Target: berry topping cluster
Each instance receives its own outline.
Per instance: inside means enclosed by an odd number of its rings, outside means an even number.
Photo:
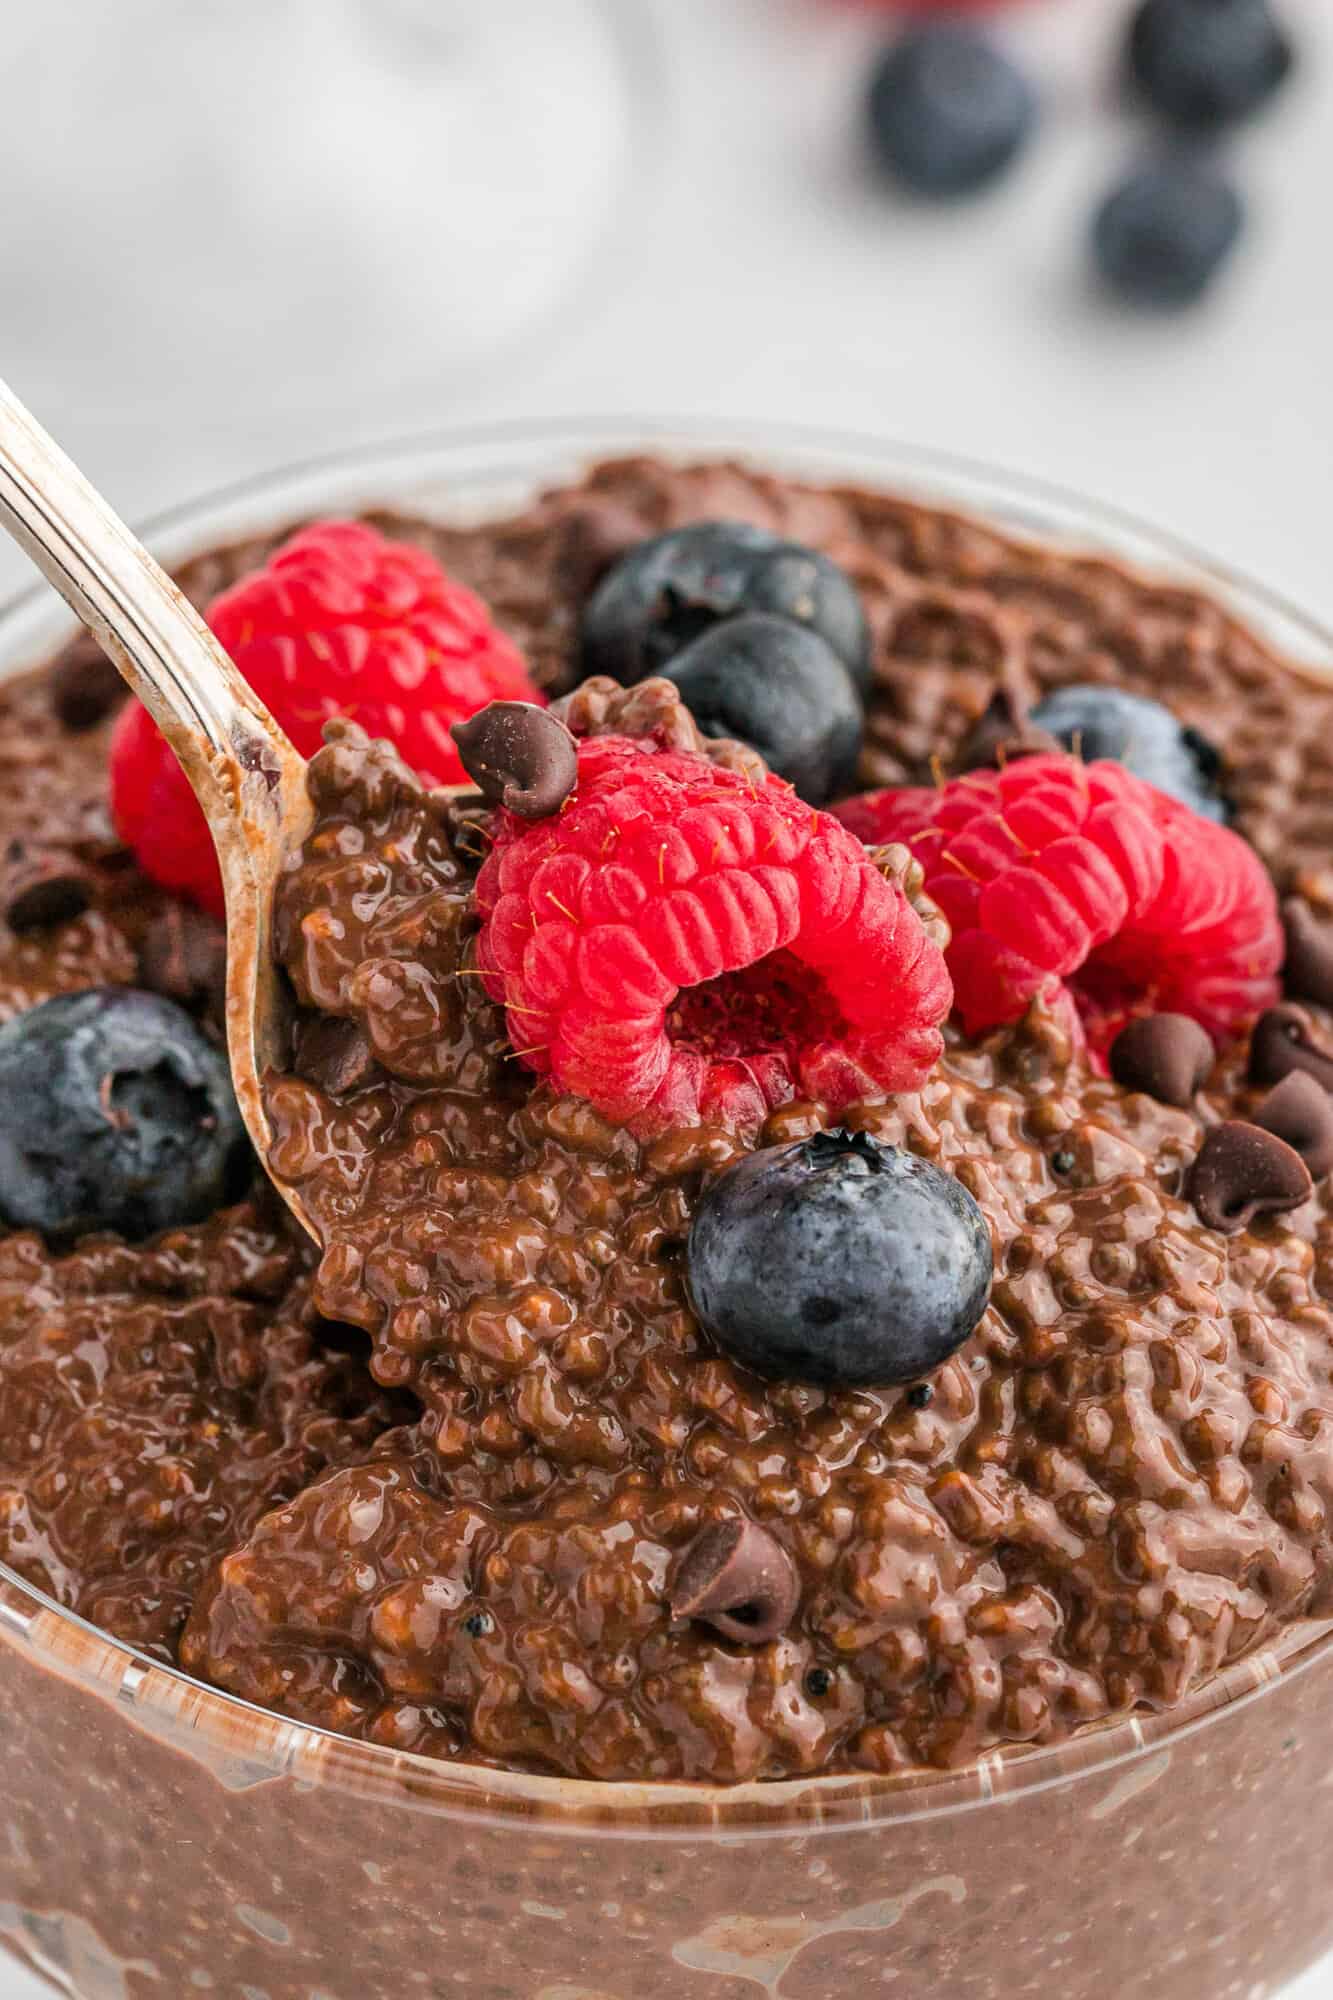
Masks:
[[[307,528],[211,606],[212,627],[305,751],[339,711],[386,735],[422,779],[413,792],[467,774],[479,791],[447,807],[461,835],[447,980],[471,975],[503,1012],[512,1056],[552,1092],[579,1098],[638,1140],[697,1125],[726,1128],[739,1153],[702,1188],[685,1257],[692,1307],[716,1346],[760,1377],[845,1387],[909,1384],[938,1369],[978,1325],[992,1286],[990,1226],[970,1191],[930,1161],[868,1136],[852,1108],[923,1089],[940,1059],[952,1008],[967,1038],[1018,1022],[1038,1000],[1122,1089],[1191,1110],[1226,1044],[1252,1023],[1253,1108],[1209,1130],[1182,1183],[1206,1227],[1227,1234],[1298,1205],[1333,1160],[1333,1072],[1299,1008],[1276,1008],[1284,949],[1318,988],[1331,953],[1298,908],[1283,915],[1259,858],[1230,828],[1222,759],[1163,705],[1112,686],[1066,685],[1030,710],[1002,683],[949,782],[851,796],[830,815],[819,805],[852,783],[874,678],[870,629],[855,584],[828,556],[743,522],[708,519],[618,547],[582,585],[576,688],[551,710],[483,606],[423,553],[346,522]],[[149,1014],[165,1004],[132,994],[96,1003],[92,1042],[166,1051],[134,1119],[95,1132],[100,1189],[37,1187],[20,1215],[53,1233],[92,1220],[140,1232],[159,1218],[133,1191],[173,1145],[190,1156],[169,1213],[198,1213],[222,1186],[235,1122],[193,1023]],[[217,873],[194,802],[147,716],[131,704],[114,734],[111,795],[119,826],[162,885],[213,902]],[[765,1623],[785,1594],[771,1558],[734,1527],[706,1542],[675,1588],[694,1616]],[[302,1073],[346,1094],[380,1073],[356,1021],[310,1016],[297,1039]],[[22,1098],[24,1049],[47,1031],[42,1009],[11,1027],[11,1136],[40,1132],[45,1114]],[[769,1116],[797,1100],[851,1126],[746,1152]],[[56,1067],[51,1117],[90,1116],[99,1091]]]
[[[756,748],[776,775],[788,779],[802,798],[819,805],[850,785],[862,741],[863,704],[871,685],[870,640],[864,609],[853,583],[827,556],[740,521],[708,521],[689,524],[632,547],[606,572],[584,607],[581,630],[582,665],[589,676],[607,676],[628,686],[660,674],[679,686],[699,727],[709,737],[742,739]]]
[[[630,547],[604,576],[584,607],[582,645],[585,670],[629,684],[669,671],[672,661],[693,641],[723,622],[751,614],[780,618],[820,637],[865,691],[870,681],[869,635],[861,599],[847,576],[826,556],[801,544],[786,542],[748,522],[724,520],[693,522]]]

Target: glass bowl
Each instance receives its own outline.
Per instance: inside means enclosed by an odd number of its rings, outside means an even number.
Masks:
[[[1333,1719],[1333,1631],[1298,1623],[1164,1714],[1139,1715],[1043,1749],[990,1755],[967,1771],[838,1777],[726,1788],[592,1783],[437,1763],[297,1725],[203,1686],[91,1628],[0,1566],[0,1713],[6,1776],[0,1863],[0,1934],[15,1953],[80,2000],[145,2000],[210,1991],[239,2000],[394,2000],[461,1993],[500,2000],[842,2000],[879,1991],[1005,2000],[1049,1985],[1063,2000],[1263,1998],[1333,1943],[1323,1857],[1333,1839],[1333,1797],[1323,1751]],[[1325,672],[1333,669],[1333,634],[1271,593],[1145,524],[1035,483],[924,451],[774,428],[730,431],[630,420],[450,433],[300,466],[160,517],[143,532],[167,563],[322,512],[386,505],[470,520],[505,512],[599,456],[640,449],[686,458],[734,456],[800,476],[862,482],[960,509],[1015,533],[1111,556],[1210,591],[1278,648]],[[0,674],[13,674],[47,656],[69,632],[64,609],[40,586],[0,612]]]

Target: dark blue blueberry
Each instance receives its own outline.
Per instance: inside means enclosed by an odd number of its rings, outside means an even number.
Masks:
[[[871,674],[869,631],[859,593],[844,572],[825,555],[743,522],[711,521],[692,523],[635,546],[609,570],[585,604],[581,634],[584,673],[608,675],[627,686],[662,672],[683,647],[723,620],[745,613],[768,613],[815,631],[833,650],[861,689],[868,690]]]
[[[1053,692],[1032,710],[1027,720],[1088,760],[1112,759],[1206,818],[1225,823],[1231,814],[1221,786],[1223,768],[1220,754],[1198,731],[1182,725],[1168,709],[1150,698],[1112,687],[1078,684]]]
[[[1267,0],[1142,0],[1132,19],[1128,48],[1129,71],[1143,96],[1156,112],[1180,125],[1197,129],[1214,129],[1253,112],[1279,88],[1292,70],[1294,55],[1291,41]]]
[[[837,656],[815,632],[777,617],[754,614],[722,622],[684,648],[667,667],[665,676],[678,686],[700,729],[708,736],[738,738],[759,751],[773,772],[789,780],[801,798],[818,805],[850,788],[863,735],[863,712],[852,681]]]
[[[1037,107],[1035,95],[1024,74],[981,33],[962,23],[946,21],[911,28],[881,56],[873,72],[868,99],[868,130],[875,157],[888,172],[918,194],[949,197],[967,194],[995,179],[1017,155],[1034,125]]]
[[[1241,233],[1245,213],[1238,193],[1216,171],[1197,161],[1169,159],[1136,170],[1112,190],[1094,217],[1092,242],[1095,260],[1103,278],[1119,296],[1136,305],[1177,308],[1192,304],[1204,295],[1226,261]]]
[[[888,1386],[910,1382],[937,1368],[970,1336],[985,1309],[992,1279],[992,1241],[982,1210],[960,1182],[930,1163],[861,1134],[836,1131],[751,1154],[706,1187],[687,1243],[689,1288],[698,1318],[723,1350],[763,1376],[846,1387]]]
[[[245,1137],[225,1060],[181,1007],[157,996],[128,988],[103,987],[52,998],[0,1026],[0,1208],[10,1225],[38,1229],[60,1242],[94,1230],[114,1230],[132,1239],[202,1217],[232,1195],[245,1166]]]

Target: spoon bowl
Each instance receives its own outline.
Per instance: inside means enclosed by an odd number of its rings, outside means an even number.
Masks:
[[[312,822],[305,761],[238,672],[194,607],[6,385],[0,380],[0,523],[29,556],[105,650],[170,742],[207,818],[220,860],[227,926],[226,1030],[229,1057],[239,1109],[259,1159],[290,1211],[312,1236],[316,1228],[297,1190],[276,1179],[270,1167],[271,1131],[263,1100],[263,1077],[288,1061],[289,1001],[272,954],[271,926],[275,887],[287,856],[302,844]]]

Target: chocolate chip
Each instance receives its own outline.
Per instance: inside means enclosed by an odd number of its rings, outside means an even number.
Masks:
[[[1258,1215],[1284,1212],[1300,1206],[1314,1190],[1309,1168],[1296,1150],[1277,1135],[1242,1121],[1229,1121],[1211,1130],[1189,1172],[1186,1191],[1206,1226],[1231,1235],[1247,1227]]]
[[[810,1698],[817,1700],[825,1698],[831,1692],[833,1685],[833,1675],[829,1669],[822,1667],[816,1667],[809,1670],[805,1678],[805,1691]]]
[[[297,1028],[294,1065],[297,1073],[327,1092],[338,1095],[363,1087],[377,1073],[378,1065],[367,1036],[359,1024],[353,1021],[329,1016],[314,1016],[305,1021]]]
[[[554,715],[532,703],[494,700],[465,722],[452,724],[451,731],[465,769],[487,799],[525,818],[536,819],[555,813],[573,789],[577,779],[577,750],[571,733]]]
[[[1122,1030],[1111,1047],[1109,1062],[1113,1078],[1128,1090],[1141,1092],[1165,1104],[1187,1108],[1211,1071],[1216,1054],[1209,1034],[1191,1017],[1171,1012],[1141,1017]]]
[[[154,991],[188,1005],[204,1005],[221,1015],[225,1006],[226,936],[222,923],[191,906],[172,903],[164,906],[148,924],[140,950],[140,973],[144,984]]]
[[[1321,923],[1302,897],[1290,897],[1282,904],[1282,917],[1286,940],[1286,956],[1283,975],[1284,989],[1289,998],[1309,1000],[1333,1008],[1333,923]]]
[[[1011,687],[1001,685],[996,688],[985,710],[961,744],[954,760],[954,768],[961,772],[992,768],[1020,757],[1063,750],[1063,746],[1051,735],[1028,721],[1026,705]]]
[[[1252,1032],[1249,1075],[1252,1083],[1272,1086],[1297,1069],[1309,1074],[1327,1091],[1333,1091],[1333,1052],[1318,1043],[1313,1021],[1304,1010],[1291,1004],[1268,1009],[1260,1017]]]
[[[756,1645],[766,1643],[786,1631],[799,1600],[799,1583],[792,1559],[771,1534],[750,1520],[730,1519],[704,1529],[680,1561],[668,1600],[673,1618],[701,1619],[727,1638]]]
[[[923,1410],[931,1405],[935,1393],[931,1384],[923,1382],[915,1385],[909,1389],[905,1399],[909,1407],[915,1410]]]
[[[53,663],[49,678],[51,706],[59,721],[71,732],[81,732],[94,727],[120,706],[129,692],[125,681],[91,634],[85,631],[69,644]]]
[[[70,920],[87,909],[92,899],[93,882],[89,872],[67,851],[13,840],[0,861],[0,906],[11,929],[17,932],[47,927]]]
[[[1283,1140],[1301,1155],[1314,1179],[1323,1179],[1333,1168],[1333,1099],[1309,1072],[1294,1070],[1270,1091],[1253,1114],[1253,1123]]]

